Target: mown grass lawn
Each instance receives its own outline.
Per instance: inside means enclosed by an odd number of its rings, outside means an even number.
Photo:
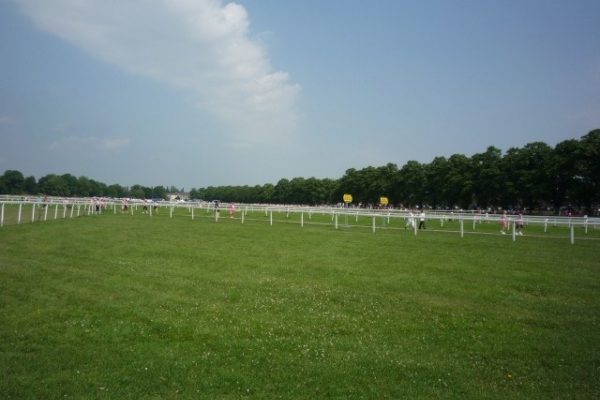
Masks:
[[[201,213],[193,220],[183,213],[171,219],[163,210],[159,216],[114,214],[9,226],[0,229],[0,398],[255,398],[264,399],[367,398],[546,399],[599,398],[600,392],[600,242],[593,240],[570,241],[524,236],[513,242],[509,236],[422,232],[416,235],[402,229],[379,230],[373,235],[367,226],[335,229],[330,225],[269,224],[266,215],[255,216],[242,225],[238,219],[221,218],[218,223]]]

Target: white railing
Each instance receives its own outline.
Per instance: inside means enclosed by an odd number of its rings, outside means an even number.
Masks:
[[[117,209],[132,214],[140,208],[151,216],[160,208],[167,208],[172,219],[175,209],[186,208],[193,219],[198,211],[210,214],[218,221],[220,213],[215,212],[216,208],[213,202],[198,201],[188,202],[156,202],[133,199],[63,198],[54,197],[0,196],[0,227],[5,225],[5,206],[11,205],[18,206],[16,223],[43,221],[53,219],[78,217],[82,215],[94,215],[104,212],[117,213]],[[409,210],[383,209],[367,209],[321,206],[272,205],[262,204],[238,204],[234,204],[243,224],[249,213],[263,213],[273,225],[273,213],[279,214],[285,213],[287,218],[292,214],[300,214],[300,225],[304,226],[306,216],[310,222],[313,215],[328,215],[331,219],[331,223],[337,230],[340,225],[347,226],[353,219],[357,224],[359,218],[372,220],[370,226],[373,232],[382,228],[386,229],[392,220],[402,219],[402,227],[410,226],[416,233],[420,215]],[[427,222],[437,221],[442,229],[447,222],[453,220],[459,222],[461,237],[465,234],[464,226],[471,224],[474,232],[478,223],[500,223],[503,215],[473,212],[435,211],[427,211],[424,217]],[[564,227],[569,229],[571,242],[574,242],[574,228],[583,228],[586,235],[589,228],[596,229],[600,228],[600,218],[596,217],[533,216],[525,214],[523,221],[525,225],[542,225],[546,233],[549,227]],[[512,236],[515,241],[515,226],[520,217],[516,215],[508,215],[508,226],[512,228]],[[220,202],[218,210],[226,212],[232,203]],[[24,212],[24,206],[31,206],[31,211]]]

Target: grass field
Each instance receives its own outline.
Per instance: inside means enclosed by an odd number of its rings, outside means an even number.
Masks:
[[[508,235],[472,235],[427,231],[416,236],[396,222],[372,235],[367,218],[363,227],[333,229],[329,216],[312,216],[312,224],[300,229],[297,216],[278,215],[273,227],[264,214],[250,215],[242,226],[239,219],[221,218],[217,224],[209,215],[198,213],[193,222],[183,209],[172,220],[163,209],[160,215],[106,215],[6,226],[0,230],[0,398],[100,398],[123,399],[161,398],[354,399],[414,398],[497,399],[587,399],[600,397],[600,243],[597,232],[590,232],[589,239],[569,244],[566,231],[553,238],[545,237],[540,227],[531,227],[514,243]],[[477,232],[498,233],[498,227],[481,224]]]

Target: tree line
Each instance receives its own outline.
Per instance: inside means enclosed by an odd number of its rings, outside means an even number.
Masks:
[[[521,148],[511,148],[503,154],[501,150],[493,146],[488,147],[486,151],[468,157],[462,154],[455,154],[449,157],[436,157],[429,163],[422,163],[412,160],[400,167],[392,163],[383,166],[358,169],[349,168],[339,180],[296,177],[290,180],[282,179],[274,185],[270,184],[251,186],[223,186],[192,189],[190,196],[197,199],[214,199],[252,203],[306,204],[310,205],[342,203],[343,194],[351,194],[355,205],[378,206],[380,197],[387,197],[390,204],[399,207],[414,207],[480,209],[494,208],[515,209],[539,209],[559,211],[565,207],[591,212],[597,209],[600,198],[600,128],[578,139],[565,140],[552,147],[543,142],[530,143]]]
[[[399,207],[415,207],[479,209],[493,208],[524,209],[551,209],[557,212],[566,207],[593,212],[600,202],[600,129],[596,129],[578,139],[565,140],[552,147],[543,142],[530,143],[521,148],[510,148],[505,153],[492,145],[485,151],[468,157],[463,154],[455,154],[449,157],[435,157],[429,164],[411,160],[400,167],[392,163],[379,167],[351,168],[339,179],[302,178],[280,179],[277,183],[251,186],[212,186],[190,190],[190,199],[217,200],[228,202],[298,204],[314,205],[340,203],[344,194],[352,194],[354,205],[377,206],[381,196],[387,197],[390,204]],[[135,185],[130,188],[115,184],[109,186],[85,177],[49,174],[37,180],[33,177],[25,177],[18,171],[8,170],[0,178],[0,194],[43,194],[59,196],[96,196],[144,198],[167,198],[168,193],[178,192],[177,188],[158,186],[153,188]]]
[[[84,176],[76,177],[70,174],[49,174],[42,177],[37,181],[34,176],[25,177],[19,170],[6,170],[0,178],[0,194],[27,195],[43,195],[67,197],[102,197],[125,198],[154,199],[167,199],[170,193],[177,193],[181,191],[173,186],[167,188],[163,186],[147,187],[138,184],[128,187],[117,184],[107,185]]]

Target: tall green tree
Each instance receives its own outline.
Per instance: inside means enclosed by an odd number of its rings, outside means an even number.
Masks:
[[[38,187],[37,182],[34,176],[30,176],[24,179],[23,188],[24,193],[31,194],[29,195],[34,195],[38,193]]]
[[[24,188],[23,189],[24,181],[24,176],[20,171],[16,170],[6,170],[3,175],[3,181],[5,188],[7,194],[23,194]]]
[[[411,160],[406,163],[399,171],[400,190],[400,200],[403,206],[411,208],[417,206],[422,208],[426,199],[427,186],[425,165],[417,161]]]
[[[474,154],[471,158],[472,162],[473,194],[476,205],[481,208],[488,208],[489,206],[498,205],[500,201],[501,194],[504,188],[504,181],[502,169],[502,155],[501,150],[491,145],[484,153],[480,153]]]
[[[449,168],[447,159],[444,157],[435,157],[431,163],[424,166],[425,172],[426,188],[427,200],[433,209],[440,207],[444,208],[449,207],[448,200],[446,195],[448,179],[448,174]]]
[[[590,132],[581,138],[581,150],[582,158],[581,176],[583,187],[580,196],[581,201],[589,213],[593,211],[593,205],[600,203],[600,128]]]
[[[583,150],[581,142],[575,139],[571,139],[558,143],[553,150],[551,166],[549,173],[551,179],[552,191],[552,197],[548,200],[552,201],[552,205],[555,213],[559,213],[563,206],[574,205],[581,202],[581,195],[584,190],[583,174]]]
[[[54,174],[49,174],[39,179],[38,184],[41,192],[48,195],[53,196],[70,196],[69,188],[66,181],[62,178],[64,177]]]

